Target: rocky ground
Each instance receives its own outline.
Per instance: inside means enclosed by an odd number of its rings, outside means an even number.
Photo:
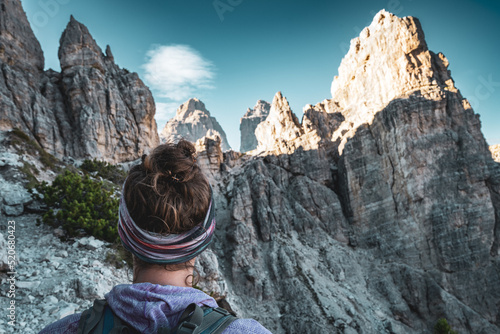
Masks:
[[[15,221],[16,253],[18,261],[15,270],[16,288],[15,292],[16,310],[16,324],[14,328],[7,324],[7,317],[0,317],[0,333],[37,333],[45,326],[70,314],[83,311],[90,306],[94,298],[101,298],[116,284],[129,283],[131,275],[126,269],[117,269],[105,261],[109,251],[108,244],[90,237],[85,237],[67,242],[61,242],[58,237],[62,231],[36,222],[41,216],[34,214],[25,214],[17,217],[3,217],[1,222],[3,238],[6,234],[5,227],[9,219]],[[0,291],[0,303],[7,306],[10,301],[8,296],[9,286],[7,279],[12,276],[2,271],[0,275],[2,289]]]

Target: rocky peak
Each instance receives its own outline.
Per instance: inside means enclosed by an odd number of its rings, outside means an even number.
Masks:
[[[259,124],[266,119],[269,113],[271,106],[269,103],[263,100],[258,100],[253,108],[248,108],[246,113],[240,120],[240,126],[241,144],[240,151],[245,152],[256,149],[258,145],[257,139],[255,135],[255,130],[258,125]]]
[[[60,39],[60,45],[58,55],[61,64],[61,68],[63,71],[73,66],[93,66],[102,69],[104,68],[102,51],[90,33],[87,27],[78,21],[71,15],[70,20]]]
[[[114,63],[114,58],[113,54],[109,45],[106,46],[106,52],[105,50],[106,56],[106,58],[112,62]]]
[[[269,114],[266,119],[257,126],[255,133],[258,143],[258,150],[261,151],[289,152],[291,146],[293,146],[291,142],[299,138],[303,131],[298,119],[291,109],[287,100],[282,94],[281,92],[277,92],[273,99]]]
[[[254,108],[248,108],[247,111],[243,117],[245,118],[258,117],[264,117],[264,118],[268,116],[271,106],[269,103],[263,100],[258,100],[255,105]]]
[[[435,54],[428,50],[419,20],[413,17],[406,17],[400,18],[382,9],[374,18],[371,24],[362,31],[359,37],[352,39],[349,51],[342,61],[331,87],[332,98],[339,106],[347,121],[334,135],[334,139],[344,136],[340,147],[341,151],[346,138],[352,136],[352,130],[364,123],[370,123],[376,113],[384,108],[390,102],[399,98],[405,98],[417,92],[421,95],[430,99],[441,99],[444,91],[457,91],[447,69],[448,62],[443,54]]]
[[[199,139],[206,137],[212,137],[219,136],[221,139],[221,146],[222,150],[226,150],[230,149],[225,133],[215,117],[212,117],[202,101],[196,98],[191,98],[180,106],[177,110],[176,115],[170,120],[166,124],[160,135],[162,141],[177,141],[182,138],[183,138],[194,143]]]
[[[36,38],[31,28],[21,4],[20,0],[0,0],[0,58],[1,62],[31,72],[41,72],[44,68],[44,56],[40,44]]]
[[[300,127],[300,123],[295,115],[292,111],[286,98],[282,94],[281,92],[277,92],[274,96],[269,115],[269,120],[276,120],[281,123],[286,122],[292,121],[295,125],[295,126]]]
[[[176,116],[180,117],[181,119],[185,120],[191,117],[195,114],[202,114],[211,117],[210,113],[206,108],[204,103],[198,99],[196,98],[191,98],[186,102],[179,107],[177,111]]]
[[[68,24],[60,39],[59,58],[61,63],[62,73],[51,70],[43,72],[43,55],[39,44],[30,28],[19,0],[0,1],[0,64],[2,68],[0,82],[0,130],[9,130],[17,128],[39,144],[43,150],[59,158],[70,157],[77,159],[94,158],[116,163],[136,159],[159,142],[154,118],[155,108],[152,94],[135,73],[122,70],[112,61],[105,61],[113,58],[109,47],[106,58],[86,27],[71,16]]]

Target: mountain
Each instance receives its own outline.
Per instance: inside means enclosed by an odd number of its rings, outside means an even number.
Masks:
[[[445,318],[458,333],[496,333],[500,331],[500,166],[494,159],[481,132],[480,119],[454,84],[445,55],[428,50],[420,22],[414,17],[400,18],[383,10],[374,17],[373,22],[354,39],[332,83],[332,97],[306,107],[300,122],[281,92],[276,93],[267,115],[253,130],[258,147],[245,154],[226,150],[223,132],[200,100],[192,99],[183,104],[170,124],[164,129],[166,138],[191,135],[199,154],[197,159],[212,183],[217,210],[216,242],[197,261],[201,290],[224,296],[239,316],[256,318],[274,333],[432,333],[438,318]],[[84,26],[72,19],[61,40],[61,73],[43,70],[43,57],[18,1],[2,2],[9,14],[1,13],[2,77],[0,81],[2,129],[18,126],[50,152],[101,156],[108,160],[131,160],[145,149],[140,139],[150,129],[149,91],[134,80],[129,97],[121,79],[135,77],[116,67],[109,48],[104,56]],[[38,216],[25,213],[34,206],[28,191],[6,179],[26,167],[22,153],[0,152],[1,214],[19,217],[19,244],[25,264],[19,266],[19,294],[23,303],[17,313],[25,333],[37,332],[43,325],[72,312],[80,312],[96,297],[102,297],[112,284],[127,280],[125,270],[116,271],[98,260],[104,258],[103,246],[91,238],[77,238],[71,246],[52,237],[62,231],[34,224]],[[111,137],[119,141],[117,159],[106,142],[96,148],[81,138],[97,138],[103,131],[131,131],[130,137]],[[124,108],[139,120],[127,130],[128,116],[112,125],[102,116]],[[37,242],[27,242],[29,232],[42,235]],[[141,104],[149,111],[142,114],[134,107]],[[100,92],[110,91],[109,104]],[[0,132],[0,141],[13,133]],[[0,245],[6,245],[6,237],[1,233]],[[52,172],[40,169],[44,177]],[[124,156],[130,147],[132,156]]]
[[[71,157],[76,159],[95,158],[115,163],[134,160],[159,143],[154,117],[155,111],[154,100],[149,90],[136,74],[116,66],[109,45],[104,55],[90,34],[87,28],[72,17],[61,37],[58,55],[61,63],[61,73],[51,70],[44,71],[44,59],[42,50],[32,31],[19,1],[2,0],[0,16],[0,64],[2,71],[0,81],[0,130],[8,130],[18,128],[39,144],[44,150],[58,158]]]
[[[241,140],[240,151],[242,153],[256,149],[258,144],[257,139],[255,135],[255,130],[259,123],[265,120],[269,114],[271,106],[269,103],[263,100],[258,100],[254,108],[248,108],[246,113],[244,115],[240,120],[240,128]]]
[[[160,135],[163,141],[176,141],[182,138],[194,142],[206,136],[219,136],[221,139],[221,146],[224,151],[230,149],[230,146],[228,142],[224,131],[215,118],[210,115],[203,102],[196,98],[191,98],[177,109],[176,116],[169,120],[166,124]]]
[[[401,18],[382,10],[352,43],[332,84],[332,97],[314,106],[308,105],[300,123],[282,93],[276,93],[267,118],[257,126],[255,133],[258,144],[257,155],[219,163],[221,171],[214,181],[218,194],[218,220],[223,227],[218,239],[227,241],[214,250],[225,285],[235,308],[259,319],[277,333],[293,332],[310,333],[431,333],[438,318],[446,318],[456,331],[466,333],[492,333],[500,331],[500,165],[493,160],[481,130],[479,117],[454,85],[445,55],[428,50],[419,20],[412,17]]]

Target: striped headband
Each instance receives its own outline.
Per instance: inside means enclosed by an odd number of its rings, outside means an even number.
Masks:
[[[130,215],[126,206],[123,189],[119,207],[118,233],[125,248],[140,259],[148,263],[163,264],[177,264],[186,262],[194,258],[207,248],[212,240],[216,225],[215,216],[215,209],[213,201],[213,193],[210,187],[210,204],[204,221],[199,224],[189,231],[181,234],[169,234],[165,235],[141,229],[133,220]]]

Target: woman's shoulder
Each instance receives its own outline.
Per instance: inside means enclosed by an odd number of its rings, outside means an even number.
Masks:
[[[239,333],[244,334],[270,334],[271,332],[263,326],[257,321],[253,319],[237,319],[229,325],[223,332],[223,334]]]

